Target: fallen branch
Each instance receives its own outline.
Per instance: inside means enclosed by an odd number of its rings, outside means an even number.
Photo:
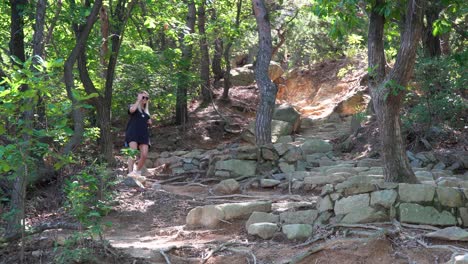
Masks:
[[[184,175],[180,176],[174,177],[173,178],[165,180],[158,182],[161,184],[163,184],[176,181],[183,179],[184,179],[190,176],[191,175]]]
[[[384,228],[371,225],[359,224],[350,224],[338,223],[331,226],[333,227],[337,227],[354,228],[370,229],[375,230],[380,230],[384,229]]]
[[[429,245],[424,242],[423,241],[418,239],[416,242],[426,248],[431,249],[442,249],[451,251],[454,253],[462,253],[460,252],[468,253],[468,249],[466,249],[458,247],[451,245]]]
[[[415,229],[427,230],[438,231],[441,229],[434,226],[426,225],[415,225],[403,223],[400,223],[401,226],[410,228]]]

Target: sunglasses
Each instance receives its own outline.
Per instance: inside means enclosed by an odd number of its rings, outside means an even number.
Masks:
[[[143,96],[142,99],[150,100],[149,99],[149,97],[145,96]]]

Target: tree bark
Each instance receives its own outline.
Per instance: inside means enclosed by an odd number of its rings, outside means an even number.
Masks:
[[[208,46],[206,34],[205,29],[206,16],[205,11],[205,1],[207,0],[202,0],[198,10],[198,28],[200,36],[200,48],[201,56],[200,67],[201,89],[202,101],[206,104],[211,102],[212,96],[210,86],[210,71],[209,67],[210,63]]]
[[[192,44],[185,44],[184,39],[185,35],[181,34],[179,37],[179,42],[182,49],[182,56],[179,69],[178,76],[176,95],[176,125],[185,125],[188,119],[187,98],[188,75],[187,72],[189,71],[191,64],[192,48]],[[194,32],[196,17],[196,10],[194,0],[190,0],[187,2],[188,10],[186,21],[186,26],[189,30],[189,34],[195,33]]]
[[[33,41],[33,60],[34,64],[38,65],[40,60],[45,58],[44,54],[45,40],[44,30],[47,1],[45,0],[38,0],[36,7],[36,14],[34,30]],[[46,118],[45,104],[44,104],[42,95],[38,93],[38,99],[36,107],[37,115],[37,122],[35,125],[36,127],[45,128]]]
[[[256,115],[256,123],[255,130],[256,144],[260,146],[271,143],[271,124],[277,90],[277,86],[271,81],[268,75],[268,70],[271,58],[272,50],[271,28],[269,20],[268,13],[263,0],[252,0],[253,8],[257,23],[259,40],[259,49],[256,62],[255,71],[255,77],[260,93],[260,100]]]
[[[384,164],[384,169],[385,181],[390,182],[401,182],[414,183],[418,182],[411,168],[406,154],[404,141],[401,131],[400,111],[405,92],[405,88],[413,72],[416,55],[416,51],[419,40],[421,36],[423,11],[424,0],[412,0],[408,1],[404,26],[404,31],[401,38],[401,42],[394,67],[386,76],[385,71],[385,61],[383,45],[383,32],[385,21],[384,17],[378,12],[379,7],[383,4],[384,0],[377,0],[371,11],[369,24],[368,47],[368,61],[370,70],[369,79],[369,85],[371,92],[373,103],[377,118],[382,146],[382,153]]]
[[[439,0],[434,0],[432,1],[428,1],[428,5],[425,11],[426,23],[426,27],[424,28],[423,41],[423,45],[424,51],[426,56],[433,57],[439,57],[441,54],[441,47],[440,36],[433,36],[433,24],[439,17],[439,15],[442,10],[442,6]]]
[[[224,73],[222,70],[221,64],[222,60],[223,52],[223,40],[219,37],[215,39],[214,44],[214,49],[212,63],[212,71],[214,75],[214,79],[213,86],[218,89],[220,80],[223,78]]]
[[[11,215],[7,220],[7,225],[5,231],[6,238],[16,236],[22,228],[22,220],[24,217],[26,190],[28,171],[28,159],[30,152],[32,128],[33,111],[33,107],[29,105],[31,101],[29,97],[25,97],[23,105],[31,107],[23,111],[21,118],[23,123],[22,128],[17,130],[25,131],[21,136],[22,142],[18,143],[19,151],[21,154],[22,161],[18,161],[18,166],[15,171],[16,176],[13,183],[13,189],[11,193]],[[12,56],[14,56],[21,62],[25,62],[24,27],[24,20],[23,13],[24,9],[28,4],[26,0],[10,0],[11,11],[10,38],[10,52]],[[20,88],[20,92],[25,92],[30,88],[24,84]],[[19,67],[23,67],[22,63],[17,66]]]
[[[230,37],[226,46],[226,48],[224,52],[224,58],[226,66],[226,69],[224,75],[224,87],[222,97],[223,100],[228,100],[229,96],[229,90],[232,84],[231,83],[231,76],[230,72],[231,70],[230,55],[231,46],[232,48],[233,41],[232,37]],[[240,25],[240,18],[242,7],[242,1],[244,0],[238,0],[236,7],[237,7],[236,12],[235,29],[238,30]]]
[[[106,64],[106,57],[109,53],[108,45],[109,33],[109,20],[107,12],[107,8],[103,5],[100,10],[100,14],[99,17],[101,24],[101,35],[102,43],[100,49],[100,63],[102,68],[101,71],[101,77],[104,79],[107,74]]]

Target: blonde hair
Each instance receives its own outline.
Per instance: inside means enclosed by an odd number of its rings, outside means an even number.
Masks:
[[[149,110],[149,106],[148,101],[150,100],[147,100],[145,104],[144,110],[142,109],[141,104],[142,103],[138,104],[138,106],[137,107],[140,112],[143,112],[149,115],[150,116]],[[149,96],[149,93],[146,91],[141,91],[140,94],[142,93],[147,95],[145,96]]]

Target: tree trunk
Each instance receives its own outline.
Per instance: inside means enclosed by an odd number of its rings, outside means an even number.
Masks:
[[[34,64],[39,64],[39,59],[45,59],[44,54],[45,38],[44,33],[45,17],[47,1],[45,0],[38,0],[36,8],[36,14],[33,39],[33,60]],[[38,99],[36,108],[37,114],[37,122],[34,126],[41,128],[45,128],[46,118],[45,104],[41,95],[42,94],[38,94]]]
[[[424,52],[426,56],[433,57],[439,57],[441,54],[441,44],[439,36],[433,36],[433,24],[439,17],[439,15],[442,10],[442,5],[440,4],[440,0],[434,0],[432,1],[428,1],[428,5],[425,11],[426,23],[426,27],[424,28],[423,43]]]
[[[231,77],[230,73],[231,69],[230,58],[230,52],[232,45],[233,41],[232,37],[230,37],[226,46],[226,48],[224,52],[224,58],[226,66],[226,69],[224,75],[224,87],[222,97],[223,100],[228,100],[229,96],[229,90],[231,86]],[[240,18],[242,7],[242,1],[244,0],[238,0],[236,7],[236,14],[235,29],[238,30],[240,25]]]
[[[184,39],[185,35],[182,33],[179,37],[179,42],[182,49],[182,57],[180,62],[180,66],[178,74],[177,88],[176,93],[176,125],[185,125],[187,121],[188,117],[187,100],[187,94],[188,78],[189,80],[188,74],[191,64],[192,48],[192,44],[185,44]],[[196,17],[196,11],[195,4],[193,0],[189,0],[187,3],[188,7],[188,11],[187,16],[186,25],[189,30],[189,34],[195,33],[194,32]]]
[[[206,14],[205,13],[205,1],[207,0],[202,0],[198,12],[198,26],[200,37],[200,48],[201,56],[200,67],[201,89],[202,101],[206,104],[211,102],[212,96],[210,86],[210,71],[209,67],[210,63],[208,46],[205,29]]]
[[[224,74],[221,67],[221,63],[223,54],[223,40],[220,38],[216,38],[214,42],[214,48],[212,64],[212,71],[214,75],[214,79],[213,86],[218,89],[220,80],[222,79]]]
[[[401,182],[414,183],[419,182],[411,169],[406,153],[404,141],[401,131],[400,111],[405,92],[405,89],[412,74],[414,66],[418,42],[421,36],[423,11],[423,0],[412,0],[408,2],[407,10],[402,38],[395,65],[388,75],[385,74],[385,61],[383,45],[383,33],[385,21],[383,16],[378,11],[384,1],[382,0],[377,0],[371,11],[369,24],[368,47],[368,58],[370,71],[369,78],[369,85],[371,92],[373,103],[377,118],[382,146],[382,154],[384,165],[385,182]]]
[[[11,215],[7,219],[7,225],[5,231],[6,237],[12,237],[18,234],[21,229],[22,231],[22,220],[24,217],[26,190],[28,171],[28,157],[30,152],[32,128],[33,108],[23,111],[21,118],[23,124],[21,130],[25,132],[21,135],[22,141],[18,146],[22,157],[22,161],[18,162],[18,166],[15,171],[16,176],[14,180],[13,187],[11,194]],[[24,10],[27,6],[27,0],[10,0],[11,12],[10,39],[10,53],[23,63],[25,60],[24,37],[24,18],[23,16]],[[28,106],[31,102],[29,97],[25,97],[23,105]],[[30,88],[24,84],[20,88],[20,92],[24,92]],[[24,67],[21,63],[18,67]]]
[[[101,67],[102,67],[100,76],[104,79],[107,74],[106,64],[106,58],[109,54],[108,44],[109,34],[109,20],[107,12],[107,8],[104,6],[102,6],[100,12],[99,18],[101,23],[101,35],[102,43],[100,49],[100,61]]]
[[[256,62],[255,73],[255,77],[260,93],[260,100],[256,115],[256,123],[255,130],[256,144],[260,146],[271,143],[271,124],[277,90],[276,86],[270,79],[268,75],[268,70],[272,54],[271,29],[267,11],[263,0],[252,0],[253,8],[257,23],[259,40],[259,49]]]

